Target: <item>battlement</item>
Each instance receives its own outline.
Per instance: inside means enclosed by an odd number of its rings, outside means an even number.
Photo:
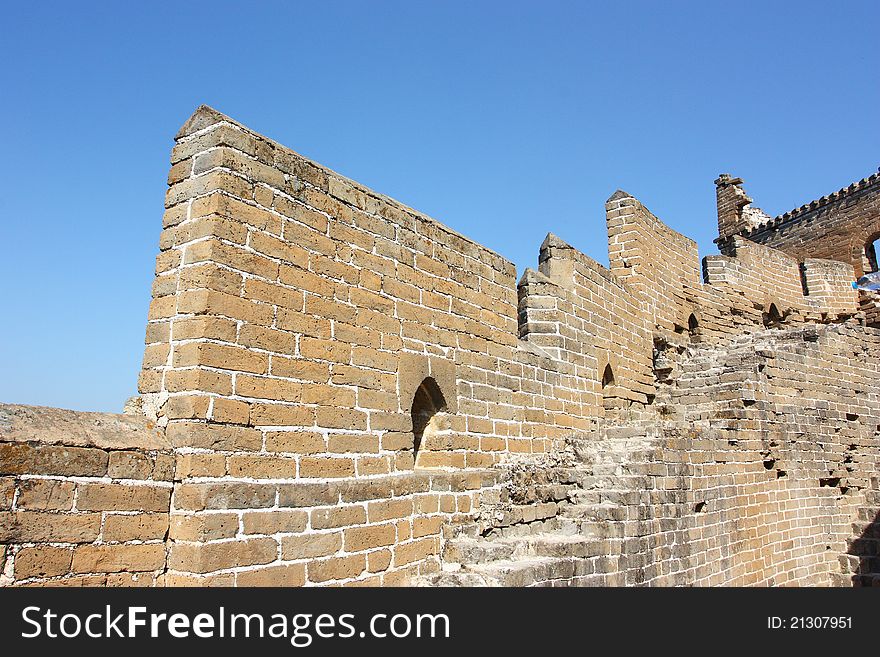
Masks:
[[[841,261],[852,265],[857,276],[879,269],[873,243],[880,235],[880,173],[875,173],[833,193],[821,197],[772,219],[765,214],[755,215],[751,213],[751,200],[742,189],[742,181],[723,173],[717,181],[719,236],[717,242],[722,253],[728,253],[733,235],[740,235],[752,241],[781,250],[798,259],[810,257]]]

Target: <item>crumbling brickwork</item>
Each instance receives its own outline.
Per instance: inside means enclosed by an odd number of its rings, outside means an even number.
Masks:
[[[718,180],[721,255],[699,259],[696,244],[663,224],[640,201],[619,190],[606,203],[610,268],[604,267],[551,234],[539,248],[538,270],[526,270],[517,282],[514,264],[424,215],[347,179],[203,106],[176,136],[135,415],[111,416],[4,406],[0,435],[2,584],[292,585],[579,585],[602,584],[701,585],[874,583],[874,518],[880,409],[875,298],[853,292],[854,264],[825,251],[800,255],[742,235],[763,218],[730,175]]]
[[[750,199],[742,190],[742,181],[723,174],[716,182],[718,194],[719,249],[725,253],[733,235],[742,235],[752,241],[781,250],[797,259],[816,258],[834,260],[851,264],[858,275],[877,270],[877,257],[873,244],[880,236],[880,173],[876,173],[846,187],[772,219],[762,212],[750,212]]]

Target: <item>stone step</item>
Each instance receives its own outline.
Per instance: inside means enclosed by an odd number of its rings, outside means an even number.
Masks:
[[[628,512],[628,508],[611,503],[601,503],[599,504],[575,504],[564,506],[561,511],[562,516],[598,521],[619,521],[626,520]]]
[[[516,544],[512,542],[489,541],[485,539],[459,538],[447,541],[444,548],[443,557],[445,561],[466,564],[480,563],[508,559],[512,557],[516,548]]]

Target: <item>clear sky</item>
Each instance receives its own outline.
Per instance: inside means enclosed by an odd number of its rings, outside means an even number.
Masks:
[[[203,102],[342,174],[411,205],[504,255],[523,268],[536,265],[539,244],[549,230],[605,264],[604,200],[620,187],[637,197],[673,228],[698,240],[702,255],[715,252],[714,178],[722,171],[741,176],[756,204],[773,216],[876,172],[880,159],[878,59],[880,2],[862,2],[537,2],[489,1],[212,2],[4,2],[0,30],[0,118],[3,128],[0,285],[0,401],[117,412],[136,390],[172,137],[191,112]]]

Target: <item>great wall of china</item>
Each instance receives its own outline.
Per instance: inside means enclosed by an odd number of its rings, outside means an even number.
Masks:
[[[872,241],[880,237],[880,173],[774,219],[753,207],[739,179],[723,173],[716,181],[720,254],[699,258],[696,243],[665,225],[637,199],[619,190],[606,201],[609,268],[551,234],[539,248],[539,267],[517,276],[513,263],[409,207],[362,187],[202,105],[180,129],[173,149],[138,396],[121,415],[0,404],[0,585],[139,586],[370,585],[468,586],[677,585],[880,585],[880,385],[880,309],[876,295],[851,289],[856,276],[878,269]]]

